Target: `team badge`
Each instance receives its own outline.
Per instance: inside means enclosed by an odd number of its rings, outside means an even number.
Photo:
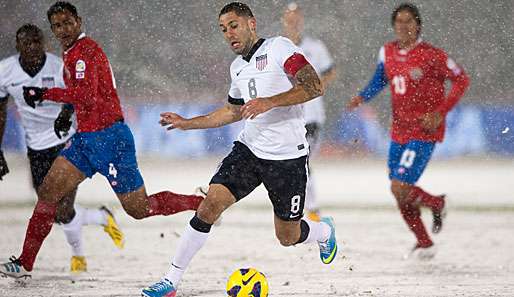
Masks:
[[[84,61],[82,60],[77,60],[75,68],[76,72],[84,72],[86,69],[86,65]]]
[[[414,80],[418,80],[422,78],[423,74],[422,70],[419,68],[412,68],[409,73],[410,77]]]
[[[45,88],[51,88],[55,87],[55,81],[53,77],[42,77],[42,87]]]
[[[83,60],[77,60],[75,67],[76,79],[84,79],[85,77],[86,64],[85,63]]]
[[[266,68],[267,64],[267,54],[266,54],[256,57],[256,68],[260,71],[261,71]]]

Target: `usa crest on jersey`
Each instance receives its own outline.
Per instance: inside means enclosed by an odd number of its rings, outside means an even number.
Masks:
[[[267,64],[267,54],[266,54],[256,57],[256,68],[260,71],[261,71],[266,68]]]
[[[42,77],[42,87],[45,88],[54,88],[55,86],[55,82],[54,77]]]

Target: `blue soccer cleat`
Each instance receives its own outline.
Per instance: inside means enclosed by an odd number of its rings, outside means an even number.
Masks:
[[[335,234],[335,229],[333,219],[329,217],[324,217],[320,219],[322,223],[326,223],[331,228],[331,232],[330,236],[327,240],[322,242],[318,242],[320,250],[320,255],[321,261],[325,264],[330,264],[334,260],[337,253],[337,244]]]
[[[142,290],[141,295],[141,296],[146,297],[175,297],[177,292],[171,281],[165,278],[162,279],[162,280]]]

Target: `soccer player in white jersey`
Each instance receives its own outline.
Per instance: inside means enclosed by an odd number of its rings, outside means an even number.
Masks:
[[[45,101],[39,104],[37,110],[27,105],[23,97],[22,86],[33,86],[49,88],[56,87],[64,87],[63,74],[63,61],[55,55],[44,51],[44,37],[42,31],[37,26],[30,24],[25,24],[16,31],[16,49],[20,53],[0,61],[0,145],[2,140],[6,118],[6,105],[9,97],[14,98],[24,128],[33,185],[36,190],[42,183],[53,162],[67,141],[75,132],[72,122],[73,107],[50,101]],[[87,264],[84,254],[81,232],[83,225],[101,225],[119,248],[123,247],[123,235],[119,229],[110,211],[104,207],[97,209],[86,209],[74,204],[76,189],[62,200],[56,213],[55,222],[62,224],[66,238],[71,247],[72,255],[70,268],[72,273],[77,274],[87,270]],[[7,168],[7,164],[0,149],[0,168]]]
[[[169,129],[185,130],[218,127],[245,119],[245,126],[229,154],[223,161],[211,180],[207,196],[201,203],[195,215],[187,226],[181,238],[169,271],[160,281],[142,291],[142,296],[153,297],[174,296],[182,276],[193,257],[206,241],[212,225],[224,210],[249,194],[262,183],[266,188],[274,210],[275,234],[283,246],[290,246],[301,243],[319,243],[321,261],[327,265],[334,260],[337,250],[334,227],[331,218],[322,218],[319,223],[302,217],[307,179],[306,163],[308,148],[301,104],[323,94],[323,86],[313,67],[308,63],[301,50],[285,37],[259,38],[256,32],[256,20],[247,4],[234,2],[224,6],[219,15],[219,26],[232,51],[238,55],[230,66],[231,84],[228,96],[228,104],[208,114],[188,119],[172,112],[161,113],[161,124]]]
[[[303,34],[304,28],[304,15],[302,10],[296,3],[292,2],[287,7],[282,17],[283,33],[288,38],[296,45],[302,49],[306,58],[316,71],[320,78],[322,83],[325,88],[335,79],[337,74],[334,62],[325,44],[320,40],[312,38]],[[310,147],[310,152],[309,156],[312,157],[319,149],[320,130],[323,126],[326,118],[323,100],[323,96],[318,97],[303,104],[304,116],[306,123],[305,127],[307,131],[306,137]],[[312,172],[309,159],[308,163],[309,165],[305,202],[305,207],[308,218],[319,221],[320,220],[319,211]]]

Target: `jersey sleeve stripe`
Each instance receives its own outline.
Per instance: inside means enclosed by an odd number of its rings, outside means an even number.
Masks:
[[[228,97],[228,101],[230,104],[237,105],[244,105],[244,99],[242,98],[234,98],[229,95]]]

